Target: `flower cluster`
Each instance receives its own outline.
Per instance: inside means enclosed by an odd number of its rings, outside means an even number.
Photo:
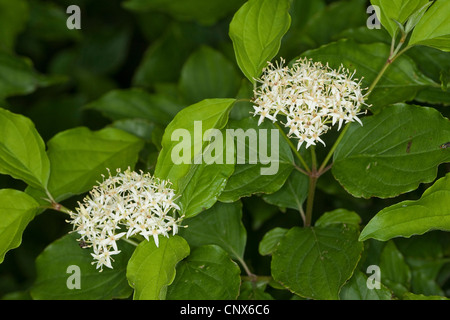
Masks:
[[[111,256],[120,253],[116,241],[122,238],[126,239],[140,234],[148,241],[152,236],[156,245],[159,246],[158,235],[169,236],[170,231],[176,235],[182,217],[175,219],[172,212],[181,209],[174,203],[175,194],[169,182],[155,178],[147,173],[137,173],[128,169],[123,173],[118,168],[117,173],[114,177],[110,172],[108,177],[103,176],[103,181],[93,188],[76,209],[76,212],[70,212],[71,220],[67,221],[72,224],[74,228],[73,232],[77,232],[82,236],[79,240],[83,247],[93,247],[93,264],[97,263],[96,268],[102,271],[103,265],[112,269]]]
[[[296,61],[291,67],[283,66],[284,60],[279,64],[270,63],[263,71],[262,79],[255,79],[261,84],[254,92],[254,115],[259,117],[259,126],[266,117],[276,123],[278,114],[286,117],[285,125],[289,130],[288,136],[298,138],[297,150],[306,141],[306,149],[318,141],[325,145],[320,136],[326,132],[329,128],[337,123],[339,131],[343,123],[356,121],[362,124],[358,117],[363,104],[367,106],[364,102],[365,94],[362,93],[361,80],[353,79],[355,72],[351,73],[342,66],[337,70],[331,69],[328,65],[324,66],[320,63],[304,58]]]

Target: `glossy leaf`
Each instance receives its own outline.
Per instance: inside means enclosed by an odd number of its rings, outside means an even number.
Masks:
[[[230,259],[229,255],[221,247],[214,245],[206,245],[198,248],[192,251],[188,258],[180,262],[177,266],[177,271],[176,276],[172,284],[168,287],[167,294],[167,299],[172,300],[232,300],[236,299],[239,293],[241,279],[240,278],[240,269],[238,265]]]
[[[192,164],[188,173],[185,177],[181,178],[179,184],[179,193],[183,195],[179,198],[178,203],[181,209],[181,214],[186,216],[186,218],[195,216],[199,213],[212,207],[216,202],[224,189],[229,178],[234,173],[234,164],[221,163],[215,164],[217,163],[207,164],[204,163],[200,164]],[[224,149],[220,155],[225,155],[226,150]]]
[[[45,150],[45,145],[41,137],[37,131],[32,121],[26,117],[0,108],[0,173],[10,175],[15,178],[23,181],[34,188],[46,189],[50,171],[50,163]]]
[[[324,213],[315,223],[315,227],[327,227],[332,226],[338,224],[345,224],[352,225],[358,227],[361,222],[360,216],[355,212],[344,209],[337,209]]]
[[[75,233],[65,236],[55,241],[45,248],[43,252],[36,258],[36,267],[37,277],[31,289],[31,294],[33,299],[44,300],[107,300],[115,298],[127,298],[131,295],[132,290],[128,283],[126,276],[127,263],[131,256],[135,247],[119,240],[118,246],[121,251],[118,255],[114,255],[113,269],[105,268],[101,272],[92,265],[93,260],[91,254],[93,250],[88,248],[82,249],[77,240],[80,236]],[[79,283],[79,288],[73,287]]]
[[[428,0],[371,0],[372,5],[377,5],[380,9],[380,14],[379,19],[382,24],[390,34],[392,37],[397,31],[398,27],[394,20],[398,21],[402,25],[410,16],[412,14],[418,10],[428,2]]]
[[[263,196],[263,199],[268,203],[284,208],[289,208],[299,210],[299,208],[302,208],[303,203],[306,199],[308,191],[309,180],[307,176],[297,170],[293,170],[289,176],[285,183],[277,192]]]
[[[208,143],[203,140],[205,131],[209,129],[221,129],[226,125],[230,111],[235,101],[234,99],[207,99],[185,108],[179,112],[166,128],[162,141],[162,149],[159,155],[155,170],[155,174],[158,178],[169,180],[173,183],[173,187],[177,190],[179,186],[179,180],[186,176],[194,163],[194,158],[202,153],[204,148]],[[181,157],[186,157],[186,159],[173,159],[173,149],[178,148],[180,143],[187,145],[186,152],[191,153],[188,155],[181,155]],[[175,130],[182,130],[183,135],[172,138]],[[174,155],[176,158],[180,157],[180,153]],[[175,164],[179,160],[180,164]],[[198,128],[196,132],[194,128]],[[199,162],[204,164],[204,161]]]
[[[289,28],[291,19],[289,13],[289,0],[250,0],[243,5],[235,14],[230,24],[229,35],[232,40],[237,62],[244,75],[253,83],[255,83],[254,79],[259,77],[263,69],[267,64],[277,53],[280,47],[282,38]]]
[[[410,200],[401,202],[383,209],[374,216],[365,227],[361,233],[360,240],[363,241],[370,238],[385,241],[395,237],[410,237],[413,235],[419,235],[434,229],[450,231],[450,208],[449,204],[450,190],[450,173],[438,180],[429,188],[425,191],[420,199],[414,201]]]
[[[289,230],[285,228],[275,227],[277,228],[272,229],[266,233],[259,244],[258,250],[261,255],[271,255],[276,249],[280,241],[286,234]]]
[[[107,174],[108,167],[114,175],[116,168],[126,169],[128,167],[133,168],[138,159],[138,155],[143,145],[143,141],[133,135],[121,130],[113,128],[108,128],[97,131],[92,131],[85,127],[81,127],[61,132],[52,138],[48,143],[48,154],[51,164],[51,173],[49,183],[49,190],[53,197],[59,201],[67,198],[73,195],[80,194],[89,190],[101,179],[101,174]]]
[[[168,238],[159,236],[159,247],[156,247],[154,241],[144,241],[139,244],[128,263],[127,272],[128,283],[135,289],[133,297],[136,300],[163,300],[166,298],[167,288],[174,280],[176,272],[175,268],[177,263],[189,255],[190,251],[189,245],[182,237],[175,235]]]
[[[185,219],[186,228],[180,228],[180,235],[184,237],[188,242],[191,248],[196,248],[204,245],[208,245],[212,244],[217,245],[224,249],[231,257],[242,260],[246,244],[247,236],[246,230],[242,222],[242,206],[240,202],[228,204],[218,202],[211,208],[190,219]]]
[[[334,162],[332,170],[334,176],[348,192],[357,197],[378,197],[382,198],[393,197],[406,192],[414,190],[422,183],[432,182],[436,177],[438,165],[450,160],[450,149],[441,149],[440,146],[450,140],[450,122],[439,113],[436,109],[416,106],[399,104],[387,107],[380,114],[362,118],[363,126],[353,123],[334,153]]]
[[[433,47],[445,51],[450,51],[450,2],[445,0],[438,0],[434,2],[415,27],[408,44],[411,45],[423,45]]]
[[[20,246],[22,239],[22,235],[28,224],[34,217],[38,210],[39,204],[32,198],[21,191],[10,189],[0,189],[0,263],[2,263],[5,256],[6,252],[19,246]]]
[[[344,284],[352,275],[360,258],[362,250],[362,243],[358,241],[358,232],[353,228],[341,226],[329,228],[314,227],[310,228],[295,227],[289,230],[281,240],[276,250],[272,255],[271,271],[273,278],[291,291],[303,297],[322,300],[339,299],[339,291]]]
[[[232,176],[230,177],[224,190],[218,200],[225,202],[233,202],[243,197],[247,197],[259,193],[265,193],[269,194],[277,191],[283,186],[293,169],[294,158],[289,146],[273,124],[267,121],[258,126],[256,118],[246,118],[239,121],[230,121],[227,130],[233,130],[233,136],[236,136],[235,143],[235,150],[236,161],[235,170]],[[267,135],[266,146],[264,146],[263,133]]]

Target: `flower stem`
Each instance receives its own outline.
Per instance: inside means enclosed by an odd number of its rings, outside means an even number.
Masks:
[[[340,134],[324,160],[318,170],[316,168],[316,156],[314,148],[311,149],[312,163],[312,170],[308,170],[309,182],[308,196],[304,223],[305,228],[311,226],[313,206],[314,200],[315,190],[318,178],[331,167],[331,165],[327,166],[328,163],[347,131],[351,123],[348,122]],[[380,80],[390,65],[402,54],[408,50],[412,46],[408,46],[404,49],[400,50],[404,43],[404,39],[403,36],[396,49],[392,44],[390,55],[382,68],[368,89],[367,95],[368,97]]]
[[[306,211],[305,218],[304,226],[307,227],[311,226],[312,216],[313,206],[316,186],[318,177],[316,176],[310,175],[309,178],[309,183],[308,194]]]
[[[305,169],[307,173],[311,172],[310,168],[309,167],[303,158],[300,153],[295,147],[292,142],[287,136],[283,130],[277,122],[274,123],[277,128],[278,128],[281,133],[281,134],[286,141],[289,145],[291,149],[294,153],[297,158],[301,163]],[[304,172],[302,171],[301,171],[302,173]]]
[[[309,182],[307,202],[306,211],[305,215],[304,226],[307,227],[311,226],[313,208],[315,192],[317,181],[320,175],[318,174],[317,167],[317,160],[316,156],[315,147],[311,146],[312,171],[310,172],[309,177]]]
[[[139,243],[127,238],[122,238],[124,237],[120,238],[120,240],[124,240],[123,241],[128,243],[132,245],[137,247],[139,244]]]

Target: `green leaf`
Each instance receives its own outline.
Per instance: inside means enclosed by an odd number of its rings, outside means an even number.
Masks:
[[[293,168],[294,159],[290,148],[272,122],[265,121],[259,127],[257,119],[252,118],[245,118],[239,121],[230,121],[226,131],[235,136],[236,160],[235,171],[229,179],[225,188],[219,198],[220,201],[227,202],[232,202],[236,201],[242,197],[247,197],[257,193],[265,193],[269,194],[278,191],[285,183]],[[267,134],[267,148],[259,146],[263,143],[262,134],[264,130]],[[265,160],[269,160],[268,164],[264,164]]]
[[[57,133],[48,143],[48,155],[50,159],[51,167],[51,173],[49,183],[49,191],[56,200],[60,201],[74,195],[83,193],[91,189],[101,178],[101,174],[107,174],[107,168],[109,168],[113,174],[117,168],[125,169],[128,167],[133,167],[137,161],[139,152],[143,146],[143,141],[133,135],[121,130],[113,128],[108,128],[97,131],[92,131],[84,127],[81,127]]]
[[[209,129],[221,129],[226,125],[230,111],[236,99],[207,99],[185,108],[179,112],[166,128],[162,141],[162,149],[159,155],[155,171],[155,175],[161,179],[170,180],[173,184],[174,189],[178,190],[179,184],[179,180],[186,176],[194,163],[194,158],[200,155],[207,143],[203,141],[205,132]],[[187,147],[182,149],[184,155],[180,156],[180,149],[183,146]],[[172,134],[181,133],[172,140]],[[173,162],[180,160],[179,165]],[[204,161],[199,162],[204,164]]]
[[[358,241],[358,233],[356,229],[342,226],[327,228],[316,227],[306,228],[295,227],[289,230],[280,242],[272,257],[271,269],[273,278],[291,291],[303,297],[322,300],[339,299],[339,291],[344,284],[352,275],[360,258],[363,248],[362,243]]]
[[[411,276],[411,272],[409,267],[405,261],[403,255],[397,248],[393,241],[389,241],[386,245],[381,253],[380,260],[381,282],[387,286],[393,291],[396,296],[400,297],[408,290],[410,286]]]
[[[10,1],[8,0],[0,0],[0,47],[4,47],[10,51],[14,51],[15,44],[17,35],[24,30],[28,18],[29,12],[28,2],[25,0]]]
[[[181,70],[185,61],[201,41],[199,39],[206,37],[207,32],[196,24],[180,23],[174,23],[169,25],[165,33],[158,39],[151,44],[146,51],[140,63],[133,76],[133,85],[141,87],[152,87],[158,83],[176,82],[179,78]]]
[[[363,241],[372,238],[383,241],[396,237],[410,237],[417,234],[419,235],[434,229],[450,231],[450,209],[448,205],[448,201],[450,194],[450,173],[438,180],[430,187],[425,191],[420,199],[415,201],[410,200],[401,202],[383,209],[374,216],[365,227],[361,233],[360,240]]]
[[[334,176],[348,192],[357,197],[377,197],[384,198],[393,197],[416,189],[420,183],[432,182],[436,177],[438,165],[450,160],[450,154],[449,149],[441,149],[440,146],[450,140],[450,122],[439,113],[436,109],[416,106],[399,104],[383,109],[380,114],[362,118],[363,126],[355,123],[351,125],[348,131],[335,151],[332,172]]]
[[[324,213],[315,223],[315,227],[327,227],[332,226],[338,224],[345,224],[352,225],[358,227],[361,222],[360,216],[355,212],[344,209],[336,209],[329,212]]]
[[[405,259],[411,270],[411,291],[412,291],[418,294],[431,295],[440,295],[442,296],[446,294],[437,283],[436,280],[442,267],[448,263],[450,259],[444,259],[440,258],[430,261],[415,258],[407,257]]]
[[[188,173],[185,177],[181,178],[179,182],[179,194],[183,195],[178,199],[178,203],[181,209],[180,213],[187,218],[192,217],[205,210],[213,206],[217,201],[219,196],[224,189],[229,178],[234,171],[234,164],[223,163],[225,164],[216,163],[208,164],[203,163],[201,164],[192,164]],[[217,154],[222,157],[226,154],[226,145],[224,145],[223,151]],[[212,145],[209,145],[206,150]]]
[[[135,289],[133,298],[136,300],[163,300],[166,298],[167,288],[174,280],[176,273],[176,268],[177,263],[188,256],[190,252],[190,248],[186,241],[181,237],[176,235],[168,237],[160,237],[158,248],[153,241],[144,241],[139,244],[128,263],[127,272],[128,283]]]
[[[44,87],[52,85],[56,83],[61,83],[65,78],[58,76],[44,76],[33,69],[31,61],[29,59],[17,56],[0,50],[0,101],[7,97],[21,95],[26,95],[31,93],[40,87]]]
[[[310,19],[305,27],[304,34],[311,40],[315,47],[332,42],[333,38],[340,32],[353,27],[363,26],[367,29],[366,22],[367,17],[366,12],[367,5],[365,0],[352,0],[348,1],[340,1],[332,3],[317,13]],[[336,19],[336,17],[346,17],[343,19]]]
[[[121,251],[118,255],[114,255],[113,269],[105,268],[101,272],[92,265],[93,260],[91,254],[92,250],[87,248],[83,250],[79,245],[77,239],[79,235],[73,233],[65,236],[51,243],[36,259],[36,268],[37,276],[35,281],[31,288],[31,294],[33,299],[46,300],[107,300],[117,298],[127,298],[131,295],[132,290],[128,284],[126,273],[127,264],[132,254],[135,247],[119,240],[118,247]],[[71,287],[78,282],[75,276],[79,275],[79,289]],[[79,268],[78,270],[69,268],[71,266],[75,266]]]
[[[37,131],[32,121],[24,116],[12,113],[4,109],[0,109],[0,173],[10,175],[15,178],[22,180],[32,187],[46,189],[50,171],[50,165],[49,160],[45,152],[45,145],[41,137]]]
[[[343,300],[392,300],[392,292],[388,288],[381,284],[380,285],[380,289],[368,289],[367,282],[368,278],[360,271],[356,271],[352,277],[342,288],[340,292],[340,299]]]
[[[85,107],[87,108],[97,110],[112,120],[116,120],[134,118],[140,118],[148,120],[161,125],[167,125],[182,107],[163,95],[151,94],[139,88],[132,88],[130,89],[120,89],[110,91],[97,100],[90,103]]]
[[[167,288],[167,300],[235,300],[239,294],[240,284],[240,269],[238,265],[232,261],[226,252],[221,248],[215,245],[206,245],[198,248],[192,251],[188,258],[178,264],[176,276],[172,284]]]
[[[235,69],[234,65],[230,62],[218,51],[206,46],[202,46],[189,57],[182,69],[179,84],[179,89],[188,103],[194,103],[209,98],[228,98],[235,97],[238,91],[240,84],[240,78]]]
[[[422,46],[415,46],[407,51],[406,54],[412,58],[416,63],[421,72],[432,79],[437,83],[441,82],[442,73],[446,73],[446,71],[450,70],[450,52],[445,52],[434,48]],[[430,88],[439,90],[441,88],[434,87]]]
[[[265,234],[263,238],[259,244],[258,250],[261,255],[271,255],[276,249],[280,241],[286,234],[289,230],[285,228],[277,227],[276,227]]]
[[[352,40],[348,40],[344,39],[306,52],[302,55],[324,64],[328,63],[331,68],[338,69],[341,64],[351,71],[356,70],[355,78],[362,79],[362,88],[368,87],[375,79],[385,63],[390,51],[389,45],[383,43],[363,44],[359,44]],[[435,85],[436,83],[422,74],[418,69],[412,59],[405,55],[401,55],[390,66],[383,75],[377,85],[372,92],[367,102],[373,105],[371,109],[374,113],[379,108],[390,104],[412,100],[419,90]]]
[[[450,2],[445,0],[436,0],[433,4],[423,16],[414,29],[410,39],[408,45],[423,45],[433,47],[445,51],[450,51]]]
[[[237,62],[244,75],[253,83],[255,83],[254,79],[259,77],[263,69],[272,58],[277,54],[280,47],[282,38],[289,28],[291,19],[289,13],[289,7],[290,5],[288,0],[249,0],[235,14],[230,24],[229,35],[232,40]]]
[[[419,9],[412,14],[407,20],[404,30],[407,35],[410,31],[414,29],[414,27],[418,24],[429,7],[434,2],[427,2]]]
[[[231,12],[236,11],[245,0],[231,0],[227,1],[217,0],[193,0],[189,1],[181,0],[129,0],[123,3],[125,8],[136,11],[159,11],[167,13],[179,20],[198,21],[199,23],[208,25],[213,24]]]
[[[0,189],[0,263],[3,262],[6,252],[19,246],[20,246],[22,239],[22,235],[28,224],[34,217],[38,210],[39,204],[32,198],[26,194],[20,191],[11,189]]]
[[[192,218],[184,220],[187,227],[179,229],[179,234],[187,240],[192,249],[205,245],[217,245],[224,249],[232,258],[243,259],[247,237],[246,230],[242,222],[242,204],[239,202],[228,204],[218,202],[211,208]]]
[[[302,173],[297,170],[293,170],[289,176],[285,183],[277,192],[263,196],[264,201],[271,204],[278,206],[282,208],[289,208],[297,210],[302,207],[303,203],[306,199],[308,191],[309,181],[308,176]]]
[[[382,25],[384,26],[391,36],[395,35],[398,29],[398,25],[393,21],[395,20],[403,25],[410,16],[426,4],[430,0],[371,0],[372,5],[377,5],[380,9],[380,15],[378,18]]]

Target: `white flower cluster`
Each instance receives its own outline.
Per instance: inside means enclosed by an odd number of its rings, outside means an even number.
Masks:
[[[298,138],[297,150],[306,141],[306,149],[318,141],[325,145],[320,136],[326,132],[332,126],[338,123],[338,131],[344,123],[356,121],[362,124],[358,117],[363,104],[365,96],[362,92],[361,86],[361,80],[353,79],[355,72],[351,73],[342,66],[337,70],[331,69],[328,65],[324,66],[320,63],[304,58],[296,61],[291,68],[283,65],[285,60],[281,59],[281,64],[270,64],[264,69],[261,79],[255,79],[261,84],[254,92],[254,116],[260,116],[258,126],[266,117],[276,123],[278,115],[284,115],[287,119],[285,125],[289,130],[288,136]]]
[[[120,253],[116,241],[124,237],[129,238],[136,235],[141,235],[148,241],[152,236],[156,245],[159,245],[158,236],[162,235],[168,237],[171,230],[174,235],[178,232],[178,227],[182,217],[176,219],[171,215],[172,211],[181,209],[174,203],[175,197],[174,190],[170,188],[170,183],[153,177],[148,173],[138,173],[128,169],[122,173],[119,168],[115,176],[103,177],[103,182],[93,188],[76,210],[70,213],[71,220],[66,222],[73,224],[74,228],[73,232],[77,232],[82,236],[79,240],[83,247],[93,247],[93,264],[97,263],[96,268],[102,271],[103,265],[112,269],[111,256]]]

